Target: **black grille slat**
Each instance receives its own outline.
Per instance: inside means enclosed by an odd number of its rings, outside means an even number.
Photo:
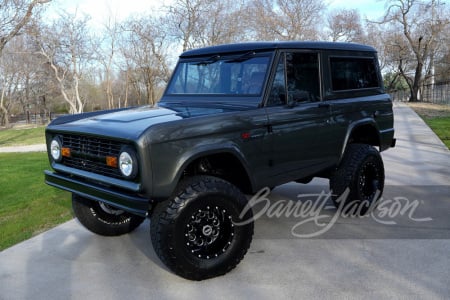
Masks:
[[[118,158],[122,144],[114,141],[98,138],[85,136],[71,135],[61,135],[63,147],[71,148],[71,157],[64,157],[62,163],[66,166],[115,178],[122,178],[122,176],[119,169],[110,167],[106,165],[106,156],[112,156]]]
[[[118,173],[116,169],[108,167],[102,167],[97,164],[88,163],[87,164],[85,160],[81,159],[72,158],[66,160],[65,165],[66,165],[73,168],[82,169],[86,171],[92,172],[103,175],[108,176],[116,177],[120,177],[121,174],[116,174],[114,173]],[[117,176],[114,175],[119,175]]]

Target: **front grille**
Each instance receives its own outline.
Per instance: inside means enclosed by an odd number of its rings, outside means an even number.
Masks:
[[[62,135],[61,138],[63,147],[70,149],[70,157],[64,157],[62,163],[66,166],[116,178],[123,178],[119,169],[112,167],[106,165],[106,157],[109,156],[115,157],[118,159],[122,145],[117,142],[105,139],[85,136],[73,135]]]

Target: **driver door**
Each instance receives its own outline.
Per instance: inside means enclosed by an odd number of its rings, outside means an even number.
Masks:
[[[321,101],[320,67],[319,52],[282,52],[279,58],[266,105],[269,122],[269,128],[271,140],[271,153],[270,162],[272,169],[269,181],[280,183],[306,178],[317,173],[333,164],[332,152],[327,141],[332,140],[331,119],[330,107]]]

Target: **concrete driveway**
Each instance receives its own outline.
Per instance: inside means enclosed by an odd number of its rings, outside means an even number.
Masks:
[[[224,276],[200,282],[187,281],[173,274],[159,261],[152,248],[147,221],[134,232],[125,236],[109,238],[94,235],[73,220],[0,253],[0,299],[209,299],[287,299],[324,298],[358,298],[449,299],[450,288],[450,153],[446,147],[411,109],[403,105],[395,105],[397,147],[383,153],[386,171],[386,187],[383,199],[384,209],[365,218],[336,217],[336,211],[325,197],[328,188],[326,180],[315,180],[307,185],[290,183],[275,189],[270,196],[271,203],[306,202],[310,200],[318,206],[323,203],[322,209],[306,211],[300,216],[275,216],[275,210],[264,211],[261,206],[254,209],[262,215],[256,222],[254,239],[248,254],[236,269]]]

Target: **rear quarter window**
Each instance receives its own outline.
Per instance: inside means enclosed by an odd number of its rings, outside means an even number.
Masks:
[[[373,57],[330,57],[331,80],[332,90],[335,91],[358,90],[364,89],[377,88],[381,86],[379,80],[377,70],[377,66]]]

